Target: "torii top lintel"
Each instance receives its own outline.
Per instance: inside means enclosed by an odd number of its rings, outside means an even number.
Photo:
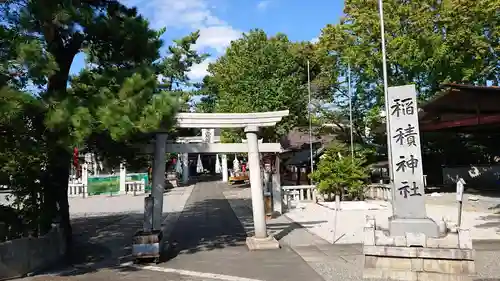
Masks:
[[[176,118],[178,127],[183,128],[243,128],[251,126],[260,127],[268,127],[276,125],[284,117],[289,116],[289,110],[285,110],[283,111],[262,112],[252,113],[178,113]]]

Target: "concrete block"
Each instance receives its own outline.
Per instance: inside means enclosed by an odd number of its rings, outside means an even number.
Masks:
[[[371,227],[365,227],[364,230],[364,245],[375,245],[375,229]]]
[[[394,270],[410,271],[411,269],[411,259],[409,258],[399,258],[389,257],[369,256],[365,256],[365,268],[382,268]]]
[[[367,215],[366,218],[366,223],[365,227],[370,227],[375,229],[376,224],[375,217],[370,215]]]
[[[420,258],[411,258],[411,271],[419,272],[424,271],[424,259]]]
[[[418,232],[407,232],[404,236],[386,235],[383,231],[374,230],[374,245],[369,245],[365,243],[363,250],[365,256],[363,277],[368,278],[388,280],[419,280],[442,281],[472,281],[471,276],[475,274],[475,265],[474,258],[475,252],[472,248],[472,242],[470,238],[470,232],[466,230],[454,234],[450,233],[444,237],[434,238]],[[364,238],[366,241],[371,243],[372,236]]]
[[[475,266],[473,261],[463,260],[449,260],[427,259],[423,259],[423,271],[428,272],[442,273],[446,274],[461,275],[471,275],[475,274]]]
[[[406,233],[406,245],[404,246],[410,247],[414,246],[421,247],[426,247],[426,243],[427,239],[425,235],[420,233]]]
[[[396,257],[419,258],[439,259],[462,260],[474,260],[474,256],[475,254],[474,250],[466,249],[455,249],[433,248],[407,247],[376,246],[363,246],[363,253],[366,255],[381,256]]]
[[[384,269],[370,268],[365,268],[363,272],[363,278],[368,279],[392,280],[411,281],[415,281],[419,280],[418,277],[417,272],[405,271],[400,271]]]
[[[261,239],[253,237],[247,237],[246,242],[247,246],[250,251],[259,250],[268,250],[279,249],[280,247],[279,243],[274,237],[270,236],[269,237]]]
[[[458,229],[458,233],[459,247],[462,249],[472,249],[472,240],[469,229]]]
[[[458,235],[456,234],[450,233],[444,237],[440,238],[428,238],[427,241],[427,247],[432,248],[459,248],[459,242]]]
[[[64,241],[58,228],[53,228],[50,232],[43,236],[38,238],[24,238],[16,239],[0,243],[0,280],[13,278],[25,275],[34,271],[41,270],[57,261],[62,255]]]
[[[406,247],[407,245],[407,243],[406,236],[394,236],[394,246],[399,247]]]
[[[458,275],[446,274],[427,272],[417,272],[418,280],[433,281],[473,281],[473,278],[469,276],[463,275]]]
[[[403,236],[407,233],[424,233],[428,237],[439,237],[439,231],[438,226],[433,220],[429,218],[413,219],[406,219],[394,217],[390,217],[389,220],[389,228],[391,236]]]
[[[406,257],[408,258],[417,257],[417,253],[416,252],[418,248],[401,247],[381,246],[366,246],[362,248],[365,255],[381,256],[396,257]]]
[[[375,235],[375,245],[380,246],[394,246],[395,244],[395,238],[390,236],[387,236],[384,234],[381,231],[379,232],[383,234],[381,235]],[[377,233],[379,233],[378,231]]]
[[[418,257],[430,259],[437,259],[458,260],[474,260],[474,251],[465,249],[456,249],[434,248],[412,248],[416,250],[416,256]]]

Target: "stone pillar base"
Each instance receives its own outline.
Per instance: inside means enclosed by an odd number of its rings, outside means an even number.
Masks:
[[[163,250],[162,231],[160,230],[154,230],[150,231],[138,230],[133,237],[132,248],[132,254],[133,258],[137,260],[144,259],[154,259],[157,264],[160,260],[160,257]]]
[[[449,233],[445,236],[440,238],[432,238],[420,233],[406,233],[401,236],[388,236],[381,230],[376,230],[374,218],[367,218],[368,222],[364,229],[364,243],[363,247],[364,259],[364,266],[363,277],[370,279],[409,280],[420,280],[459,281],[472,280],[475,273],[474,251],[472,247],[472,241],[469,230],[459,229],[454,233]]]
[[[250,251],[259,250],[268,250],[279,249],[280,247],[279,242],[272,236],[268,236],[267,238],[263,238],[247,237],[246,242],[247,247]]]
[[[393,217],[389,217],[389,231],[391,236],[404,236],[406,232],[419,233],[424,233],[427,237],[431,237],[436,238],[440,236],[439,229],[438,225],[431,218],[413,219],[402,219]]]

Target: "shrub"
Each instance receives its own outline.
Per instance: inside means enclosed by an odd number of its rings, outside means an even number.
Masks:
[[[347,148],[341,144],[336,143],[328,147],[319,162],[315,171],[309,176],[317,185],[318,191],[322,194],[330,195],[333,194],[344,196],[346,192],[350,199],[358,199],[362,200],[364,197],[364,188],[366,180],[369,176],[368,169],[364,166],[365,162],[364,157],[359,156],[351,157]]]

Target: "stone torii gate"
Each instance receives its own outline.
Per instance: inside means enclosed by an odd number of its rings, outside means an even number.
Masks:
[[[254,113],[179,113],[177,116],[177,125],[181,128],[205,128],[209,129],[216,128],[243,128],[246,135],[247,143],[235,144],[183,144],[183,146],[194,145],[193,149],[202,152],[207,150],[207,146],[221,146],[225,145],[236,146],[247,146],[248,159],[248,163],[250,171],[250,179],[253,217],[255,236],[247,238],[246,243],[250,250],[269,249],[275,249],[279,248],[279,244],[277,240],[267,234],[267,228],[265,220],[265,213],[260,166],[259,148],[269,147],[277,144],[267,144],[263,143],[259,144],[257,134],[260,127],[268,127],[273,126],[284,117],[289,115],[289,110],[283,111]],[[153,229],[157,230],[161,230],[161,222],[163,201],[165,162],[165,155],[167,147],[167,133],[157,133],[155,142],[154,155],[152,187],[152,196],[154,200],[153,209]],[[224,149],[220,148],[222,153]]]

